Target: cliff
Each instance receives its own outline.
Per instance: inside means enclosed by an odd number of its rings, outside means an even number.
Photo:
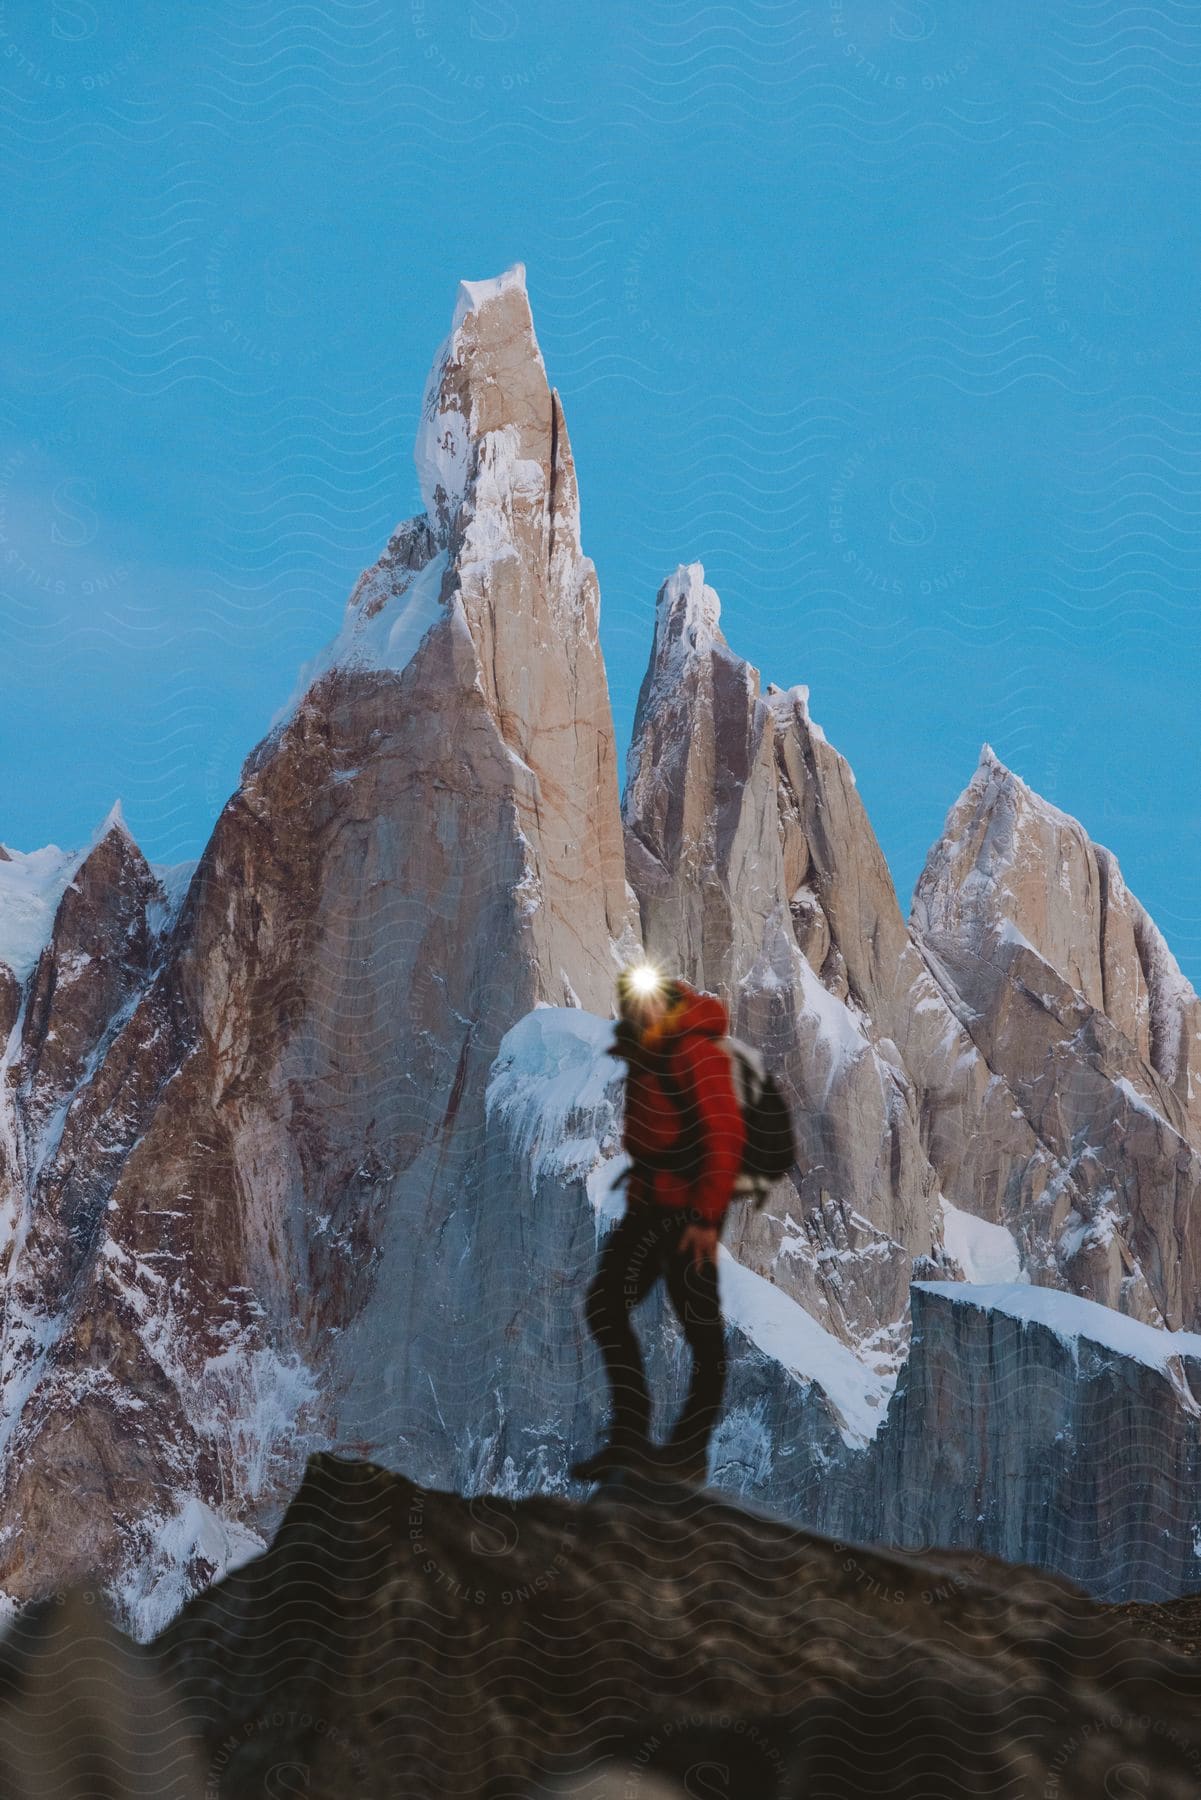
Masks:
[[[1201,1587],[1201,1334],[1161,1332],[1092,1302],[1045,1287],[922,1282],[912,1289],[912,1348],[884,1425],[858,1473],[848,1481],[837,1516],[841,1528],[877,1540],[919,1548],[955,1547],[1057,1570],[1106,1601],[1164,1601]]]

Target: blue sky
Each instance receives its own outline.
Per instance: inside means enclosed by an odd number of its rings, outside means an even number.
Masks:
[[[1107,0],[999,7],[931,0],[546,5],[542,0],[348,0],[167,9],[128,0],[5,0],[0,7],[0,111],[7,237],[0,319],[0,839],[18,847],[84,842],[117,795],[146,853],[163,862],[193,856],[299,666],[336,628],[351,582],[418,498],[410,455],[418,398],[462,276],[484,277],[522,259],[548,370],[562,393],[581,475],[585,543],[601,575],[602,628],[620,744],[628,738],[659,583],[678,561],[700,559],[721,597],[727,638],[772,681],[809,683],[813,713],[852,765],[903,903],[983,742],[1115,852],[1195,984],[1201,982],[1201,738],[1196,725],[1201,417],[1195,337],[1201,18],[1177,0],[1146,8]]]

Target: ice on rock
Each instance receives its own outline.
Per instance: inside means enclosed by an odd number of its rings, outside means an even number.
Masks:
[[[88,848],[89,852],[100,844],[111,832],[116,831],[132,843],[134,840],[125,819],[121,800],[117,798],[114,802],[103,820],[93,835]]]
[[[52,845],[27,853],[9,849],[6,860],[0,862],[0,961],[7,965],[21,984],[27,979],[51,933],[58,904],[81,859],[81,853]]]
[[[847,1067],[872,1050],[871,1040],[846,1004],[828,990],[811,968],[805,958],[798,953],[794,959],[802,1005],[801,1019],[826,1050],[826,1070],[823,1103],[828,1100],[832,1089]]]
[[[661,586],[656,609],[655,646],[656,661],[662,660],[665,669],[692,652],[701,652],[709,648],[719,636],[720,602],[716,591],[705,584],[703,564],[680,564]]]
[[[506,1033],[491,1072],[485,1099],[486,1116],[500,1115],[509,1121],[516,1146],[536,1164],[541,1156],[558,1169],[564,1146],[570,1139],[572,1162],[579,1163],[581,1140],[588,1138],[594,1162],[602,1158],[602,1141],[608,1139],[612,1148],[613,1126],[623,1072],[621,1063],[606,1053],[614,1040],[614,1023],[577,1007],[542,1006],[527,1014]]]
[[[441,366],[435,365],[427,386],[415,448],[415,460],[421,494],[431,525],[440,541],[446,541],[467,487],[470,458],[470,437],[467,422],[459,411],[441,405]]]
[[[943,1223],[943,1240],[947,1253],[962,1270],[969,1283],[1000,1284],[1018,1284],[1029,1281],[1022,1268],[1020,1252],[1011,1232],[1004,1226],[990,1223],[953,1205],[943,1197],[941,1204]]]
[[[162,891],[164,900],[152,900],[147,909],[148,922],[154,934],[161,936],[173,925],[179,913],[198,864],[197,860],[193,859],[174,864],[151,864],[150,868]]]
[[[257,1532],[235,1520],[222,1515],[190,1492],[176,1495],[168,1513],[140,1521],[139,1534],[145,1541],[140,1559],[131,1563],[114,1587],[113,1596],[130,1632],[140,1642],[146,1643],[168,1625],[195,1590],[197,1565],[207,1568],[209,1581],[219,1579],[263,1552],[267,1545]]]
[[[498,276],[474,281],[461,280],[452,321],[451,336],[458,329],[469,314],[481,311],[485,306],[510,292],[526,293],[526,272],[524,263],[518,261],[511,265]]]
[[[1169,1122],[1144,1094],[1137,1090],[1127,1077],[1121,1076],[1115,1080],[1114,1085],[1134,1109],[1143,1113],[1169,1130],[1173,1129]]]
[[[57,909],[65,891],[90,854],[115,830],[133,843],[119,799],[115,801],[82,850],[64,851],[54,844],[26,853],[7,848],[4,858],[0,858],[0,962],[6,964],[20,984],[29,977],[52,933]]]
[[[824,1329],[806,1309],[768,1279],[739,1263],[723,1245],[719,1250],[719,1288],[724,1314],[748,1339],[791,1374],[818,1385],[838,1416],[840,1433],[848,1447],[859,1448],[871,1440],[884,1417],[895,1376],[875,1373],[847,1346]]]
[[[443,551],[417,570],[399,570],[394,574],[389,591],[384,593],[377,566],[364,574],[348,602],[342,628],[337,635],[302,668],[291,697],[272,718],[269,730],[277,731],[291,720],[309,688],[334,669],[403,671],[430,628],[444,616],[440,592],[447,559]],[[390,541],[395,544],[401,532]]]
[[[449,365],[458,358],[464,347],[464,328],[468,319],[483,313],[510,294],[526,295],[524,264],[516,263],[496,278],[461,282],[449,335],[434,360],[425,387],[414,454],[422,497],[432,529],[441,543],[446,541],[466,492],[471,472],[471,447],[479,433],[479,420],[465,416],[447,390],[444,378]],[[529,346],[541,369],[542,359],[531,329]]]
[[[1097,1345],[1164,1373],[1180,1358],[1201,1359],[1201,1333],[1164,1330],[1134,1319],[1100,1303],[1055,1288],[1013,1283],[986,1283],[924,1282],[915,1284],[920,1290],[951,1303],[995,1311],[1022,1322],[1044,1326],[1075,1351],[1083,1341]]]
[[[829,741],[821,726],[813,719],[809,708],[810,690],[808,684],[798,683],[785,689],[774,683],[769,683],[764,697],[780,727],[786,729],[790,722],[790,715],[795,709],[813,740],[825,744]]]

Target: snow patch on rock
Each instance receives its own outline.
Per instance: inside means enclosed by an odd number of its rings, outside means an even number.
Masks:
[[[206,1358],[197,1381],[183,1385],[187,1410],[198,1430],[214,1444],[220,1466],[228,1472],[230,1489],[253,1502],[271,1492],[274,1459],[289,1451],[309,1408],[320,1394],[314,1375],[298,1356],[282,1356],[268,1345],[251,1348],[237,1340],[222,1353]]]
[[[715,590],[705,584],[703,564],[696,562],[688,565],[681,564],[663,583],[657,596],[654,648],[656,679],[676,680],[690,656],[708,651],[719,638],[720,602]]]
[[[577,1007],[539,1006],[516,1022],[504,1036],[491,1069],[485,1095],[485,1118],[503,1118],[521,1155],[529,1158],[532,1173],[591,1173],[613,1151],[624,1065],[606,1053],[614,1041],[614,1023]]]
[[[132,1312],[139,1338],[179,1397],[184,1415],[199,1437],[211,1445],[223,1493],[237,1494],[242,1501],[256,1501],[274,1490],[279,1459],[292,1460],[306,1429],[310,1410],[320,1396],[316,1377],[300,1356],[263,1342],[257,1328],[228,1321],[221,1329],[225,1347],[197,1360],[186,1319],[179,1310],[178,1283],[107,1236],[101,1247],[106,1279]]]
[[[415,462],[422,499],[432,526],[441,541],[446,541],[465,494],[469,478],[471,437],[468,422],[459,410],[442,406],[440,401],[443,364],[435,364],[427,386],[415,447]]]
[[[155,936],[163,936],[172,928],[179,914],[199,862],[194,859],[169,865],[153,863],[149,866],[162,891],[162,899],[152,899],[147,908],[147,919],[150,930]]]
[[[982,1284],[1020,1284],[1029,1280],[1023,1269],[1019,1248],[1012,1234],[1005,1226],[990,1223],[956,1207],[944,1197],[941,1202],[944,1246],[948,1254],[963,1271],[967,1282]]]
[[[318,654],[303,666],[289,700],[273,715],[268,732],[276,734],[290,722],[311,686],[335,668],[360,671],[381,670],[399,673],[408,665],[429,629],[445,615],[441,602],[441,587],[447,564],[446,552],[440,552],[419,569],[396,571],[391,592],[381,605],[364,605],[363,585],[375,571],[368,571],[351,595],[341,630]]]
[[[797,984],[801,998],[800,1029],[814,1030],[827,1052],[828,1058],[824,1099],[828,1099],[834,1084],[848,1067],[865,1054],[874,1054],[874,1047],[858,1020],[845,1004],[828,990],[798,950],[796,954]]]
[[[829,741],[822,727],[813,719],[809,708],[810,690],[808,684],[795,684],[785,689],[774,683],[769,683],[763,698],[771,709],[781,727],[787,729],[794,711],[798,714],[813,741],[825,744]],[[851,779],[854,786],[853,774]]]
[[[0,961],[6,964],[21,984],[28,978],[52,932],[58,904],[82,858],[80,853],[52,845],[27,853],[9,849],[7,860],[0,862]]]
[[[1181,1358],[1201,1360],[1201,1333],[1164,1330],[1141,1322],[1104,1305],[1058,1289],[1015,1283],[981,1284],[946,1282],[920,1282],[913,1285],[946,1302],[996,1311],[1016,1320],[1047,1327],[1078,1356],[1079,1344],[1088,1343],[1118,1353],[1168,1375]]]
[[[216,1511],[192,1494],[177,1495],[169,1509],[138,1521],[139,1551],[110,1591],[128,1629],[138,1642],[147,1643],[171,1622],[194,1593],[248,1562],[267,1548],[263,1537],[242,1523]]]
[[[1121,1075],[1114,1080],[1113,1086],[1124,1096],[1131,1107],[1149,1117],[1176,1135],[1175,1129],[1149,1098],[1136,1089],[1127,1077]]]
[[[114,829],[133,842],[118,798],[82,849],[65,851],[52,844],[27,853],[8,848],[0,864],[0,961],[7,965],[19,983],[25,983],[52,934],[57,910],[62,896],[87,858]]]
[[[519,456],[520,432],[512,423],[486,434],[479,441],[470,515],[458,549],[457,565],[462,578],[472,571],[518,555],[513,528],[514,506],[538,504],[545,490],[545,475],[540,462]]]
[[[819,1386],[838,1417],[840,1434],[849,1447],[860,1448],[872,1439],[884,1417],[896,1375],[879,1373],[865,1365],[849,1347],[831,1335],[799,1304],[769,1280],[740,1264],[724,1246],[719,1246],[719,1290],[726,1319],[741,1330],[749,1340],[791,1374]]]
[[[1075,1207],[1071,1208],[1056,1240],[1056,1249],[1062,1260],[1067,1261],[1083,1250],[1105,1250],[1121,1232],[1121,1221],[1112,1191],[1098,1203],[1090,1217],[1084,1217]]]
[[[526,293],[526,266],[520,261],[511,265],[496,277],[472,281],[464,279],[460,281],[452,323],[452,334],[458,329],[469,314],[481,311],[485,306],[510,292]]]

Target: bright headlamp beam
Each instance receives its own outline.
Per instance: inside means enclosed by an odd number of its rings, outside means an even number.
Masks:
[[[653,966],[647,964],[634,967],[630,973],[630,983],[634,992],[641,997],[647,997],[659,988],[661,980],[659,973]]]

